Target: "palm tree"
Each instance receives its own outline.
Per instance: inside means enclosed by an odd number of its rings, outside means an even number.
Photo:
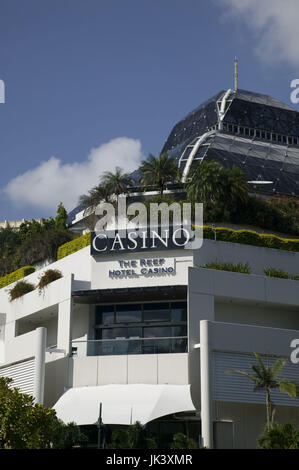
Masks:
[[[139,171],[141,175],[141,184],[144,186],[158,186],[161,194],[163,194],[167,182],[174,182],[178,177],[178,166],[176,160],[172,157],[168,157],[167,153],[164,152],[157,157],[150,154],[147,160],[142,161]]]
[[[223,184],[226,194],[226,199],[228,204],[229,210],[235,212],[239,210],[239,205],[247,202],[249,197],[249,187],[247,182],[248,178],[247,174],[235,165],[230,169],[224,169]]]
[[[279,388],[283,392],[294,398],[298,397],[299,389],[299,385],[293,382],[290,382],[285,379],[279,379],[280,374],[286,362],[286,360],[282,358],[277,359],[271,367],[268,363],[265,366],[259,354],[254,352],[254,354],[259,364],[250,365],[253,373],[237,370],[229,370],[228,373],[235,373],[246,377],[254,382],[254,391],[261,390],[265,390],[266,396],[267,426],[269,429],[270,423],[274,421],[274,413],[275,409],[271,400],[271,390]]]
[[[133,180],[129,173],[123,173],[123,171],[120,167],[116,167],[114,172],[105,172],[100,180],[102,185],[105,187],[107,187],[111,195],[119,196],[120,194],[124,194],[128,192],[128,187],[133,184]]]
[[[224,167],[217,162],[211,161],[205,162],[205,161],[200,164],[195,162],[191,167],[190,176],[190,180],[186,187],[187,191],[187,196],[190,201],[199,201],[203,203],[215,203],[219,200],[222,200],[224,195],[224,185],[223,174]]]
[[[89,189],[88,194],[84,194],[80,196],[79,201],[79,202],[85,209],[85,213],[90,213],[94,211],[98,204],[102,202],[108,202],[110,198],[110,191],[109,189],[106,185],[100,184],[99,185],[94,187],[90,190]]]

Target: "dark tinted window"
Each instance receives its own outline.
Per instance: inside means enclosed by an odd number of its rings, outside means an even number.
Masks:
[[[187,321],[187,306],[185,302],[174,302],[176,303],[171,303],[171,321],[176,322],[182,322]]]
[[[116,322],[119,323],[136,322],[140,322],[141,320],[141,305],[139,304],[133,304],[129,305],[117,305],[116,308]]]
[[[114,306],[99,306],[101,307],[97,307],[96,318],[96,323],[105,325],[114,323]]]
[[[170,327],[162,326],[160,327],[144,327],[144,338],[166,337],[170,337],[171,335],[171,329]]]
[[[144,304],[144,321],[169,321],[170,317],[170,313],[169,304],[167,303],[155,303],[151,304]]]

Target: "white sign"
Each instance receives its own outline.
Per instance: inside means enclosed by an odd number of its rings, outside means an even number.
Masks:
[[[145,276],[158,276],[173,275],[176,273],[175,266],[175,258],[168,259],[162,258],[147,258],[149,259],[127,260],[118,260],[117,264],[115,269],[109,269],[109,277],[112,278],[136,277]]]

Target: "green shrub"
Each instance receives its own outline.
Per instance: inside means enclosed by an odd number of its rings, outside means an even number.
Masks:
[[[250,274],[251,270],[248,263],[244,264],[240,263],[236,264],[223,262],[219,262],[215,261],[216,262],[212,262],[205,264],[207,265],[202,266],[202,268],[212,269],[225,271],[242,273],[246,274]]]
[[[290,279],[290,275],[286,272],[280,269],[276,268],[267,268],[269,269],[264,269],[264,273],[269,277],[281,278],[284,279]]]
[[[0,277],[0,289],[19,280],[32,273],[35,272],[35,268],[32,266],[25,266],[21,268],[2,277]]]
[[[299,274],[291,275],[288,273],[278,268],[267,268],[269,269],[265,269],[264,272],[267,276],[272,277],[285,279],[289,279],[299,281]]]
[[[35,286],[27,281],[22,281],[24,280],[17,282],[14,287],[10,289],[9,293],[10,299],[10,301],[12,301],[34,290],[35,288]]]
[[[46,286],[52,282],[61,278],[62,278],[62,274],[61,271],[54,269],[50,269],[46,271],[45,271],[41,277],[40,277],[38,285],[39,292],[41,292]]]
[[[81,236],[69,242],[62,245],[58,248],[57,257],[58,261],[59,260],[84,248],[90,245],[91,238],[91,234],[87,232],[87,234]]]
[[[266,426],[264,432],[259,436],[257,444],[257,449],[299,449],[299,431],[292,423],[288,423],[281,425],[277,423],[273,422],[268,426],[270,427]]]
[[[170,447],[172,449],[198,449],[198,446],[195,441],[191,438],[182,433],[175,433],[173,437],[173,441]]]

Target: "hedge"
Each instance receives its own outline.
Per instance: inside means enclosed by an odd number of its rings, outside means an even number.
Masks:
[[[250,245],[254,246],[270,248],[284,250],[288,251],[299,252],[299,239],[286,239],[280,238],[274,235],[268,234],[260,234],[256,232],[249,230],[234,230],[226,228],[218,227],[214,228],[207,226],[203,226],[203,234],[204,238],[209,239],[215,239],[215,230],[216,232],[216,241],[222,241]]]
[[[90,245],[91,237],[90,231],[89,233],[88,233],[77,238],[60,246],[58,249],[57,254],[57,259],[59,260],[84,248]]]
[[[35,272],[35,268],[32,266],[25,266],[17,270],[2,277],[0,277],[0,289],[19,280],[32,273]]]

